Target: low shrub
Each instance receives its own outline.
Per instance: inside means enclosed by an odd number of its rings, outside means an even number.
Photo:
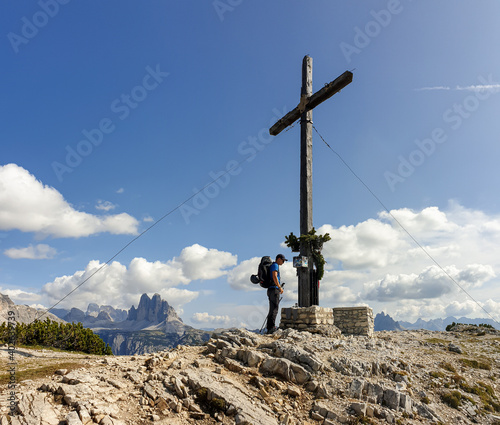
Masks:
[[[462,365],[477,369],[490,370],[491,370],[491,364],[482,361],[472,360],[464,358],[459,359],[459,360]]]
[[[462,395],[459,391],[453,391],[453,392],[442,395],[441,400],[446,404],[453,408],[457,409],[461,405]]]

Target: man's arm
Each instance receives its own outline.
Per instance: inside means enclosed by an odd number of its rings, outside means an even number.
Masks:
[[[283,290],[280,285],[277,277],[278,273],[276,270],[273,270],[272,275],[273,281],[276,286],[277,286],[280,291],[280,293],[283,293]]]

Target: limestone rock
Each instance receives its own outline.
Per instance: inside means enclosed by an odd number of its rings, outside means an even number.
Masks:
[[[448,350],[452,352],[459,353],[457,354],[462,354],[462,351],[460,347],[450,342],[448,346]]]
[[[37,424],[50,425],[59,423],[59,410],[52,405],[49,394],[44,393],[28,392],[21,395],[18,405],[18,410],[28,424]]]
[[[288,381],[293,382],[299,384],[303,384],[309,380],[311,376],[303,367],[292,362],[290,360],[274,358],[268,358],[261,364],[260,369],[262,372],[271,374],[276,375]]]
[[[72,411],[66,416],[65,420],[67,425],[83,425],[82,421],[81,421],[79,416],[77,412],[76,411]]]
[[[242,424],[247,424],[258,423],[264,425],[277,425],[276,419],[269,412],[255,404],[253,399],[237,382],[227,378],[222,381],[216,380],[213,375],[203,371],[193,370],[189,370],[185,372],[190,386],[194,391],[204,389],[210,400],[219,399],[224,401],[227,406],[232,405],[236,411],[235,423]]]
[[[384,396],[383,401],[386,403],[384,404],[390,408],[390,409],[395,410],[399,407],[400,401],[400,394],[398,391],[390,389],[386,389],[388,390],[384,391]]]
[[[73,361],[85,367],[71,367],[71,371],[18,382],[19,411],[8,421],[6,406],[0,404],[0,425],[98,424],[125,425],[150,422],[176,424],[218,423],[310,425],[317,422],[325,425],[369,420],[372,424],[401,423],[477,423],[493,425],[500,419],[486,410],[487,396],[495,404],[500,397],[500,386],[496,383],[500,361],[500,343],[494,333],[472,339],[468,333],[462,338],[459,333],[435,333],[428,331],[380,332],[372,338],[357,336],[344,336],[340,339],[291,329],[278,333],[271,338],[241,330],[232,329],[214,333],[207,346],[181,346],[145,356],[104,357],[23,349],[17,357],[20,369],[34,365],[58,365]],[[456,390],[464,395],[458,410],[445,404],[441,395]],[[463,377],[473,392],[465,394],[456,382],[457,375]],[[466,355],[457,356],[447,351],[451,343],[460,347]],[[474,358],[489,363],[491,370],[474,368]],[[466,357],[471,360],[470,366],[461,360]],[[481,397],[476,394],[481,388],[485,391]],[[435,372],[436,378],[429,379],[430,372]],[[6,360],[7,349],[0,352]]]
[[[366,403],[362,403],[356,402],[351,404],[351,408],[355,413],[358,416],[363,417],[366,415],[366,411],[367,407]]]

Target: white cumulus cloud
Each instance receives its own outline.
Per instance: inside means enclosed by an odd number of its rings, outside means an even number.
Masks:
[[[405,249],[408,243],[402,239],[398,231],[391,225],[374,219],[370,219],[354,226],[342,226],[339,228],[334,228],[330,225],[321,226],[318,230],[317,234],[322,234],[329,233],[332,240],[324,244],[323,253],[327,261],[340,262],[344,269],[373,268],[381,268],[395,263],[400,259],[401,251]]]
[[[231,318],[226,315],[211,315],[206,312],[200,313],[194,313],[191,319],[193,323],[204,325],[210,324],[213,325],[217,325],[221,327],[229,326],[231,322]]]
[[[416,211],[404,208],[390,212],[425,249],[426,253],[403,231],[391,215],[384,213],[353,225],[337,227],[326,224],[317,229],[319,234],[329,233],[332,239],[324,245],[323,253],[327,262],[319,293],[320,305],[330,307],[368,305],[376,311],[384,310],[398,320],[408,320],[420,317],[428,319],[464,313],[485,317],[482,307],[489,311],[499,311],[499,306],[496,300],[500,259],[497,254],[500,243],[500,217],[477,210],[469,210],[451,201],[447,210],[431,207]],[[136,303],[142,293],[158,293],[178,310],[197,297],[202,297],[205,290],[192,290],[189,285],[194,281],[208,281],[225,277],[229,286],[212,285],[211,291],[225,291],[220,301],[224,304],[227,290],[251,291],[243,301],[213,311],[203,308],[204,313],[189,312],[192,323],[206,323],[206,327],[247,325],[250,329],[260,328],[267,314],[268,302],[265,290],[250,282],[250,275],[257,272],[260,256],[238,262],[235,254],[195,244],[181,249],[180,254],[166,261],[150,261],[144,258],[134,258],[127,266],[113,261],[69,297],[60,307],[76,306],[85,309],[89,302],[127,308]],[[61,276],[46,284],[39,303],[51,304],[62,298],[93,273],[102,263],[93,260],[83,269],[68,276]],[[298,300],[296,271],[290,261],[280,267],[282,281],[287,283],[283,297],[283,305],[292,305]],[[441,265],[443,270],[435,264],[429,255]],[[473,296],[473,301],[461,288]]]
[[[480,286],[486,281],[494,277],[495,275],[491,266],[473,264],[467,266],[460,270],[453,266],[447,267],[443,270],[434,265],[426,268],[418,275],[412,274],[387,275],[378,281],[365,284],[365,297],[370,300],[387,301],[391,301],[403,299],[418,299],[437,298],[450,293],[456,293],[458,288],[457,283],[463,288],[467,288],[471,286]]]
[[[233,289],[240,290],[249,291],[254,290],[254,291],[262,289],[259,284],[253,284],[250,280],[250,276],[257,273],[258,266],[260,262],[260,257],[255,257],[248,260],[245,260],[229,271],[227,278],[228,282]]]
[[[237,257],[228,252],[224,252],[213,249],[208,249],[198,244],[193,245],[182,250],[180,256],[174,260],[182,265],[182,272],[188,279],[193,280],[199,279],[204,280],[214,279],[228,273],[222,270],[237,264]]]
[[[57,303],[74,290],[75,291],[57,307],[75,307],[85,310],[89,303],[96,303],[100,305],[111,305],[121,308],[130,308],[131,305],[136,304],[143,293],[158,293],[175,308],[193,300],[198,296],[197,292],[177,288],[176,286],[189,281],[182,275],[177,268],[168,263],[155,262],[151,263],[142,258],[133,258],[128,267],[116,261],[106,265],[95,260],[88,263],[85,270],[76,271],[73,275],[60,276],[43,286],[42,293],[50,305]]]
[[[61,238],[70,237],[77,238],[99,233],[108,232],[114,234],[137,234],[139,222],[133,217],[125,213],[113,215],[98,216],[79,211],[69,204],[55,188],[44,185],[25,169],[15,164],[8,164],[0,167],[0,230],[19,230],[23,232],[35,232],[40,238],[49,236]]]
[[[116,205],[112,203],[109,201],[98,200],[96,205],[95,208],[99,210],[106,211],[106,212],[112,210],[116,208]]]
[[[30,244],[28,247],[20,248],[10,248],[4,251],[4,254],[10,258],[15,259],[50,259],[54,258],[57,253],[56,249],[46,244],[38,244],[34,246]]]
[[[392,309],[385,309],[387,313],[397,320],[401,320],[413,322],[420,318],[427,320],[438,317],[443,318],[452,316],[458,318],[465,316],[471,318],[477,317],[488,318],[500,321],[500,315],[496,312],[500,311],[500,303],[490,299],[485,302],[481,302],[477,303],[462,296],[455,299],[450,299],[444,300],[440,299],[426,300],[422,300],[400,301],[398,308]]]
[[[41,295],[39,294],[19,289],[11,289],[0,287],[0,293],[8,296],[16,304],[32,305],[34,303],[38,303],[41,299]]]
[[[325,275],[321,283],[320,296],[320,305],[329,306],[353,305],[366,302],[376,311],[385,310],[401,318],[427,318],[444,317],[449,313],[469,309],[472,313],[483,317],[487,314],[478,307],[484,299],[492,296],[498,285],[498,276],[500,269],[500,258],[497,254],[500,243],[500,216],[466,208],[451,200],[446,210],[431,206],[420,210],[412,210],[405,208],[379,213],[377,218],[371,218],[353,225],[336,227],[326,224],[317,229],[319,234],[329,233],[332,239],[324,245],[323,253],[327,262]],[[465,299],[473,303],[459,308],[453,302],[463,303]],[[400,223],[417,240],[419,247],[401,227]],[[442,266],[444,271],[435,264],[433,260]],[[477,306],[471,310],[470,305]]]
[[[258,284],[253,284],[250,280],[250,276],[257,273],[259,264],[262,257],[255,257],[243,261],[235,267],[228,271],[227,278],[229,284],[234,290],[253,291],[266,291]],[[293,291],[297,289],[297,284],[296,271],[293,267],[290,260],[280,267],[280,274],[281,282],[286,284],[285,287],[285,297]]]
[[[453,232],[458,230],[459,226],[449,220],[447,214],[441,211],[436,207],[428,207],[419,212],[415,212],[407,208],[403,208],[398,210],[392,210],[389,215],[385,210],[378,215],[382,220],[391,221],[395,218],[409,233],[428,234],[433,234],[435,237],[441,234]]]
[[[164,262],[158,261],[151,262],[143,258],[133,258],[128,266],[115,261],[107,265],[95,260],[88,263],[85,270],[76,271],[72,276],[61,276],[44,285],[42,292],[51,306],[75,289],[73,294],[61,303],[62,306],[69,306],[85,309],[90,302],[112,305],[121,308],[128,308],[139,299],[140,295],[144,293],[158,293],[176,309],[198,297],[199,292],[181,288],[194,280],[209,280],[222,276],[228,272],[223,269],[235,263],[236,258],[229,253],[211,249],[196,244],[182,250],[180,256]]]

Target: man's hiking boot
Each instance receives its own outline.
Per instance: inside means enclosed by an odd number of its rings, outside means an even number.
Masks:
[[[276,330],[277,332],[279,328],[277,328],[276,326],[272,328],[268,330],[267,329],[267,334],[272,334],[276,332]]]

